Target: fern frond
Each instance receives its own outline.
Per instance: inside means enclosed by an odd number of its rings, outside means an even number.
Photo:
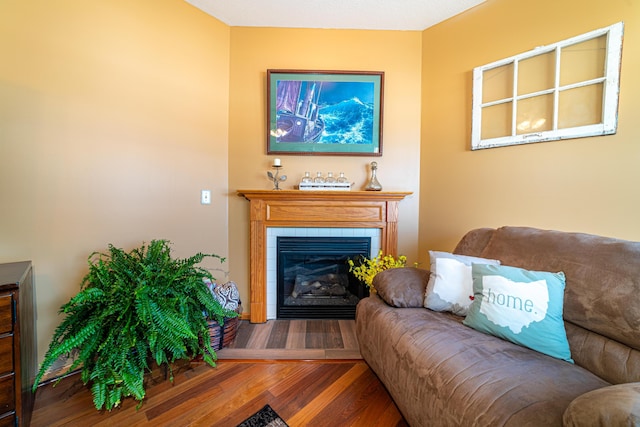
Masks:
[[[107,385],[102,382],[95,381],[92,386],[91,389],[93,397],[93,402],[95,407],[99,410],[103,408],[107,399]]]

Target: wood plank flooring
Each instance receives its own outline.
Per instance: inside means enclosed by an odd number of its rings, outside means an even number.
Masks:
[[[139,410],[132,399],[125,400],[121,407],[109,412],[96,410],[93,405],[90,390],[81,383],[79,375],[73,375],[63,379],[55,388],[51,383],[38,389],[31,426],[48,426],[209,426],[234,427],[266,404],[270,405],[291,427],[312,426],[398,427],[407,425],[383,385],[363,360],[341,358],[344,354],[333,354],[331,350],[353,352],[355,335],[349,333],[353,325],[352,321],[278,321],[258,325],[242,322],[233,347],[219,351],[219,361],[215,368],[198,363],[176,370],[174,382],[157,378],[147,387],[147,396]],[[250,360],[234,360],[220,356],[227,350],[246,353],[243,357]],[[278,359],[305,359],[308,354],[320,354],[319,360],[273,360]],[[263,355],[265,360],[257,360],[258,355]]]
[[[297,360],[352,359],[361,359],[355,331],[355,320],[283,320],[279,319],[260,324],[253,324],[244,320],[240,322],[236,338],[229,346],[217,351],[220,360],[244,359],[276,360],[281,359]]]
[[[55,387],[47,384],[38,391],[31,426],[48,426],[236,426],[268,403],[290,426],[375,426],[386,427],[407,425],[378,379],[363,361],[289,361],[255,362],[243,361],[231,362],[221,361],[215,369],[203,364],[175,375],[174,383],[163,381],[148,388],[147,396],[141,408],[137,410],[135,402],[129,399],[124,401],[122,406],[109,412],[97,411],[93,406],[89,390],[82,385],[78,375],[66,378]]]

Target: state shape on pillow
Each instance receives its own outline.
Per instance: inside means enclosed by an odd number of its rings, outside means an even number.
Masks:
[[[484,314],[488,319],[499,326],[505,327],[515,334],[521,333],[523,327],[528,327],[534,322],[541,322],[548,312],[549,296],[546,280],[541,280],[530,282],[516,282],[504,277],[496,275],[483,276],[483,295],[485,303],[480,305],[480,313]],[[505,316],[505,310],[509,310],[509,316]]]
[[[424,306],[435,311],[448,311],[461,316],[465,316],[473,299],[472,263],[485,263],[499,266],[500,261],[436,251],[429,251],[431,275],[426,289]]]
[[[517,267],[473,264],[472,271],[474,298],[463,324],[485,333],[490,334],[559,359],[573,363],[562,316],[565,284],[565,275],[561,272],[557,273],[525,270]]]

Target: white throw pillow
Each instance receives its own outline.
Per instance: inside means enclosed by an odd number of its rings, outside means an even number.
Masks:
[[[429,309],[436,311],[448,311],[461,316],[466,316],[474,297],[471,264],[476,263],[499,265],[500,261],[436,251],[429,251],[430,259],[430,278],[426,290],[424,306]]]

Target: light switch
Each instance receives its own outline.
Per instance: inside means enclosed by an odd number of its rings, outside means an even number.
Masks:
[[[201,204],[207,204],[207,205],[211,203],[211,191],[209,190],[202,190],[201,193]]]

